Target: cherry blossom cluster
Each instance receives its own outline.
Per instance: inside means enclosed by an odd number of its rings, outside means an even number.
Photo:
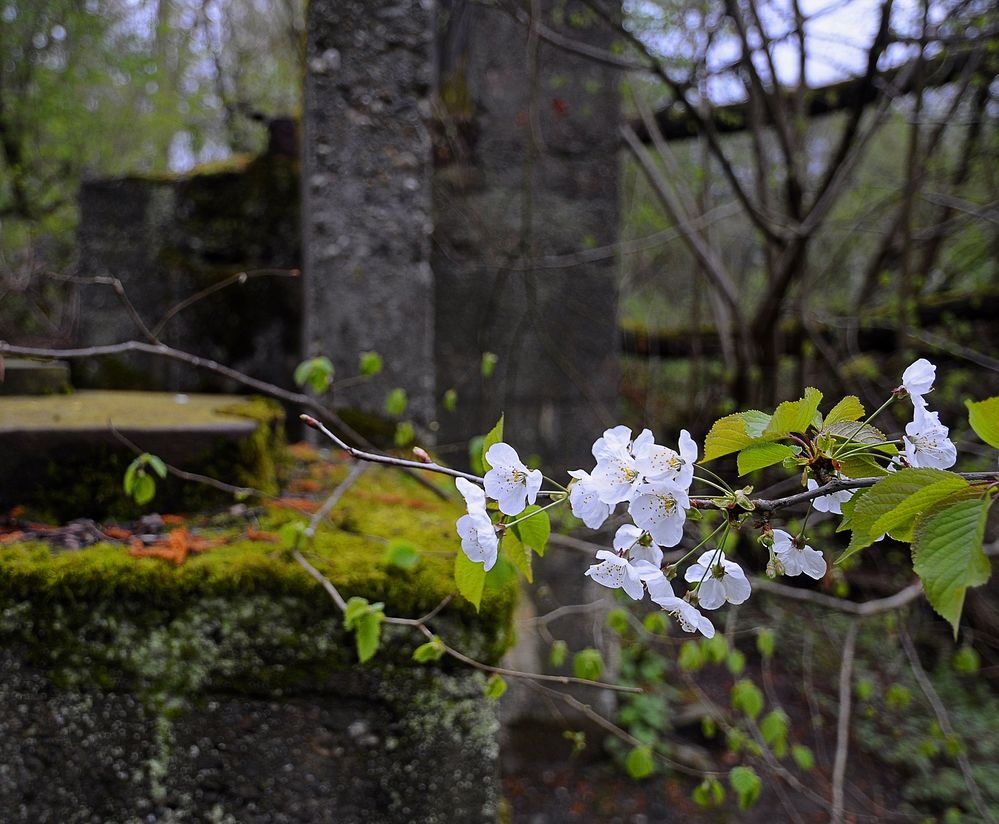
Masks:
[[[461,477],[455,482],[468,507],[456,524],[465,556],[489,570],[496,564],[501,536],[506,529],[536,513],[524,511],[542,493],[553,499],[552,506],[567,500],[574,515],[592,529],[601,528],[620,506],[626,508],[630,521],[617,528],[610,549],[600,549],[585,574],[603,587],[623,590],[632,600],[641,601],[645,595],[676,619],[682,630],[713,637],[715,628],[702,611],[747,601],[752,587],[740,565],[726,558],[719,540],[715,546],[706,545],[727,522],[676,563],[664,563],[664,549],[679,545],[691,504],[689,493],[699,452],[697,444],[686,430],[681,430],[676,449],[656,443],[653,433],[646,428],[635,438],[630,428],[619,426],[606,430],[591,448],[596,464],[590,471],[572,470],[570,486],[542,492],[543,478],[541,471],[528,469],[511,446],[502,442],[491,445],[484,457],[490,468],[483,479],[485,489]],[[922,358],[905,369],[901,385],[892,394],[892,399],[911,397],[915,414],[899,444],[901,448],[886,468],[890,471],[904,466],[946,469],[956,462],[956,450],[937,414],[929,409],[924,397],[932,390],[936,367]],[[825,576],[828,565],[822,553],[807,545],[802,535],[795,536],[764,523],[760,540],[770,553],[767,574],[793,576],[803,574],[817,580]],[[857,490],[843,490],[813,498],[815,511],[839,514]],[[678,566],[702,547],[707,547],[682,575],[690,589],[678,596],[670,582],[678,576]],[[835,479],[841,479],[836,458],[846,449],[857,452],[854,439],[867,423],[859,423],[854,435],[825,455],[831,458]],[[517,519],[494,524],[488,508],[491,498],[502,515]],[[804,475],[809,491],[821,487],[808,468]],[[700,477],[700,481],[721,490],[713,481]]]

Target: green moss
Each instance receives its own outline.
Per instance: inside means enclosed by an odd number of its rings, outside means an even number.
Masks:
[[[344,630],[341,616],[325,592],[277,543],[243,537],[189,558],[180,566],[158,559],[130,557],[125,547],[106,543],[75,551],[55,551],[43,543],[13,543],[0,549],[0,634],[3,644],[17,646],[61,683],[135,689],[156,711],[171,712],[208,688],[277,692],[305,688],[336,670],[357,666],[353,636]],[[372,469],[342,500],[334,514],[335,524],[320,529],[307,557],[346,597],[357,596],[386,603],[386,614],[403,617],[424,615],[453,593],[452,566],[457,544],[452,525],[460,512],[455,504],[443,502],[406,475]],[[516,584],[511,582],[486,589],[480,612],[458,597],[434,620],[434,629],[451,644],[480,660],[495,662],[511,643]],[[424,637],[407,628],[385,627],[385,641],[374,664],[414,667],[409,656]],[[402,536],[421,549],[421,564],[408,572],[383,563],[385,541]],[[278,508],[261,518],[260,527],[272,530],[301,516]]]

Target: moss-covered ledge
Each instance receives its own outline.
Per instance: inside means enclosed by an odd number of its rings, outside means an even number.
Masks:
[[[432,666],[413,663],[411,653],[425,638],[407,628],[387,627],[383,645],[373,662],[358,666],[353,638],[324,590],[272,539],[282,522],[302,517],[283,507],[262,514],[250,537],[230,524],[197,532],[226,542],[176,565],[159,559],[131,557],[125,545],[105,544],[64,552],[36,542],[0,546],[0,759],[19,779],[0,783],[0,821],[123,821],[486,821],[495,818],[496,715],[484,694],[482,673],[444,661]],[[384,601],[386,614],[413,617],[426,614],[453,591],[454,521],[460,511],[394,471],[371,469],[343,499],[310,551],[309,558],[345,595]],[[457,596],[434,620],[433,628],[452,645],[483,661],[495,661],[509,644],[516,585],[511,581],[487,589],[479,612]],[[405,539],[420,550],[420,563],[408,572],[385,561],[386,540]],[[66,756],[79,746],[92,752],[85,764]],[[49,789],[33,797],[28,785]]]

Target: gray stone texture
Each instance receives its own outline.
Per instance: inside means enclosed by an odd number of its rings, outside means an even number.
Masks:
[[[163,342],[287,388],[299,356],[302,279],[275,275],[259,276],[259,270],[295,270],[299,265],[300,255],[297,158],[269,153],[252,160],[178,177],[105,179],[84,184],[81,191],[80,259],[77,272],[84,277],[117,276],[140,317],[150,330],[175,305],[244,271],[252,275],[203,298],[172,317],[159,336]],[[192,391],[232,391],[238,385],[217,375],[156,357],[138,356],[98,358],[74,364],[74,382],[82,387],[161,389]],[[79,340],[85,345],[108,344],[131,339],[146,340],[111,287],[95,284],[80,286]]]
[[[434,188],[435,357],[439,390],[453,387],[459,396],[456,413],[440,412],[442,442],[460,441],[489,428],[501,410],[506,414],[508,438],[523,455],[538,453],[552,472],[589,464],[592,440],[613,420],[616,389],[616,280],[614,259],[549,268],[530,262],[615,242],[618,228],[617,156],[618,78],[613,70],[528,38],[528,29],[501,9],[463,0],[441,5],[442,35],[438,46],[442,125],[437,136]],[[545,24],[577,40],[608,49],[612,36],[580,3],[538,3]],[[477,361],[484,350],[499,355],[493,377],[482,377]]]
[[[376,350],[384,357],[384,372],[337,402],[380,411],[387,391],[395,387],[405,388],[410,400],[409,414],[423,424],[434,416],[433,281],[430,267],[431,201],[431,144],[428,127],[432,75],[433,5],[419,0],[395,0],[389,3],[358,0],[312,0],[308,6],[304,160],[304,240],[306,284],[305,350],[330,356],[340,376],[356,375],[359,352]]]

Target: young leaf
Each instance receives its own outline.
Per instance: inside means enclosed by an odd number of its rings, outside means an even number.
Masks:
[[[873,446],[884,444],[887,439],[883,432],[870,424],[847,421],[827,425],[823,432],[845,441]]]
[[[604,664],[602,656],[598,650],[591,648],[586,648],[576,653],[573,658],[573,668],[575,677],[590,680],[598,680],[603,673],[604,669]]]
[[[568,646],[564,640],[555,640],[552,645],[549,656],[549,661],[552,667],[558,668],[564,664],[567,658],[568,652]]]
[[[155,497],[156,485],[154,479],[149,475],[142,471],[136,475],[133,487],[132,496],[136,502],[141,505],[147,504]]]
[[[450,388],[444,392],[442,400],[442,405],[445,410],[452,413],[456,410],[458,397],[457,392],[454,388]]]
[[[651,748],[647,746],[641,746],[632,749],[626,758],[626,762],[625,766],[630,777],[637,780],[648,776],[654,771],[654,761],[652,755]]]
[[[426,663],[439,660],[445,653],[445,646],[441,639],[435,635],[431,640],[417,647],[414,651],[412,655],[413,660],[422,663]]]
[[[167,475],[167,469],[166,465],[158,456],[146,453],[142,456],[147,464],[161,479],[165,479]]]
[[[770,417],[757,411],[738,413],[726,416],[716,421],[706,437],[704,448],[704,463],[722,456],[742,450],[759,438],[762,432],[760,416],[764,416],[768,422]],[[751,434],[750,429],[759,430],[759,434]],[[746,416],[755,416],[750,418]]]
[[[787,401],[780,404],[775,411],[768,425],[762,434],[764,438],[774,438],[794,432],[805,432],[813,422],[820,402],[822,398],[822,392],[812,387],[807,387],[803,398],[797,401]]]
[[[384,616],[383,610],[384,604],[379,602],[372,604],[363,598],[355,596],[348,601],[344,614],[344,622],[346,629],[354,631],[359,661],[364,663],[372,658],[377,651],[380,641],[380,633],[381,623]]]
[[[764,705],[764,698],[762,693],[754,683],[746,678],[733,685],[731,692],[731,703],[734,709],[740,710],[749,717],[755,719],[762,712]]]
[[[757,799],[761,790],[761,781],[753,767],[739,766],[732,769],[729,774],[729,782],[737,796],[740,809],[744,810],[751,806]]]
[[[481,359],[481,373],[483,377],[487,378],[491,377],[499,358],[496,354],[486,351],[488,352],[483,352]]]
[[[856,421],[865,416],[865,409],[858,397],[852,395],[848,395],[838,402],[829,412],[825,417],[824,428],[843,421]]]
[[[739,475],[745,475],[753,471],[760,469],[782,462],[785,458],[795,455],[795,450],[791,447],[783,444],[773,443],[763,443],[749,446],[740,452],[737,459]]]
[[[883,516],[888,516],[918,492],[935,484],[953,479],[964,485],[968,483],[953,473],[931,468],[905,468],[889,475],[870,488],[853,508],[851,519],[852,534],[849,546],[837,560],[837,565],[875,541],[884,532],[876,531],[876,525]],[[923,510],[954,491],[941,485],[942,494],[937,498],[932,498],[933,492],[925,493],[930,496],[923,506]]]
[[[704,807],[720,805],[724,801],[725,795],[725,790],[721,783],[714,777],[709,777],[704,779],[700,785],[695,789],[692,795],[692,800],[700,806]]]
[[[771,748],[778,758],[783,758],[787,751],[787,739],[789,720],[786,714],[778,709],[772,711],[761,719],[759,727],[764,740]]]
[[[999,449],[999,396],[977,402],[965,401],[966,405],[969,411],[969,422],[972,428],[982,441],[995,448]]]
[[[487,678],[484,690],[485,696],[491,700],[498,700],[507,691],[507,682],[497,673],[493,673]]]
[[[384,406],[386,414],[396,417],[401,416],[406,410],[408,403],[408,399],[406,391],[400,387],[396,387],[389,392],[386,397]]]
[[[139,473],[142,463],[140,458],[137,458],[130,463],[126,470],[123,481],[123,487],[125,494],[132,498],[136,479]]]
[[[456,586],[460,594],[468,600],[478,610],[480,605],[486,574],[483,564],[471,561],[462,551],[456,552],[454,573]]]
[[[813,770],[815,763],[814,754],[810,748],[803,745],[797,744],[792,746],[791,751],[792,757],[799,768],[805,771]]]
[[[930,513],[917,526],[912,545],[914,571],[920,577],[927,597],[934,609],[951,624],[956,638],[967,587],[983,585],[991,575],[991,563],[981,547],[991,500],[988,496],[979,499],[965,500]]]
[[[482,443],[482,462],[485,467],[490,468],[488,463],[484,457],[489,448],[495,444],[503,441],[504,415],[501,415],[497,423],[484,437]]]
[[[959,476],[945,472],[946,477],[919,489],[903,500],[890,511],[880,516],[869,530],[874,535],[888,533],[898,540],[911,541],[914,522],[919,515],[933,507],[936,503],[969,487],[968,482]]]
[[[384,555],[384,563],[408,571],[417,567],[421,560],[419,551],[413,544],[402,539],[394,539],[389,542]]]
[[[381,356],[375,351],[365,351],[360,353],[359,364],[359,370],[361,375],[370,376],[380,373],[383,367],[383,362]]]
[[[884,467],[867,454],[857,454],[840,461],[840,472],[848,478],[882,477],[890,474]]]
[[[403,448],[413,443],[415,439],[415,430],[411,423],[407,421],[397,423],[394,435],[394,442],[396,447]]]
[[[529,505],[518,518],[527,518],[520,523],[514,526],[512,530],[523,544],[540,556],[543,556],[551,531],[550,519],[548,513],[536,505]]]
[[[524,576],[529,583],[533,583],[532,556],[530,548],[524,545],[515,532],[515,528],[508,531],[501,540],[501,547],[504,555]]]
[[[335,370],[333,364],[327,356],[318,356],[301,362],[294,371],[294,381],[299,387],[307,384],[318,394],[322,394],[328,388]]]

